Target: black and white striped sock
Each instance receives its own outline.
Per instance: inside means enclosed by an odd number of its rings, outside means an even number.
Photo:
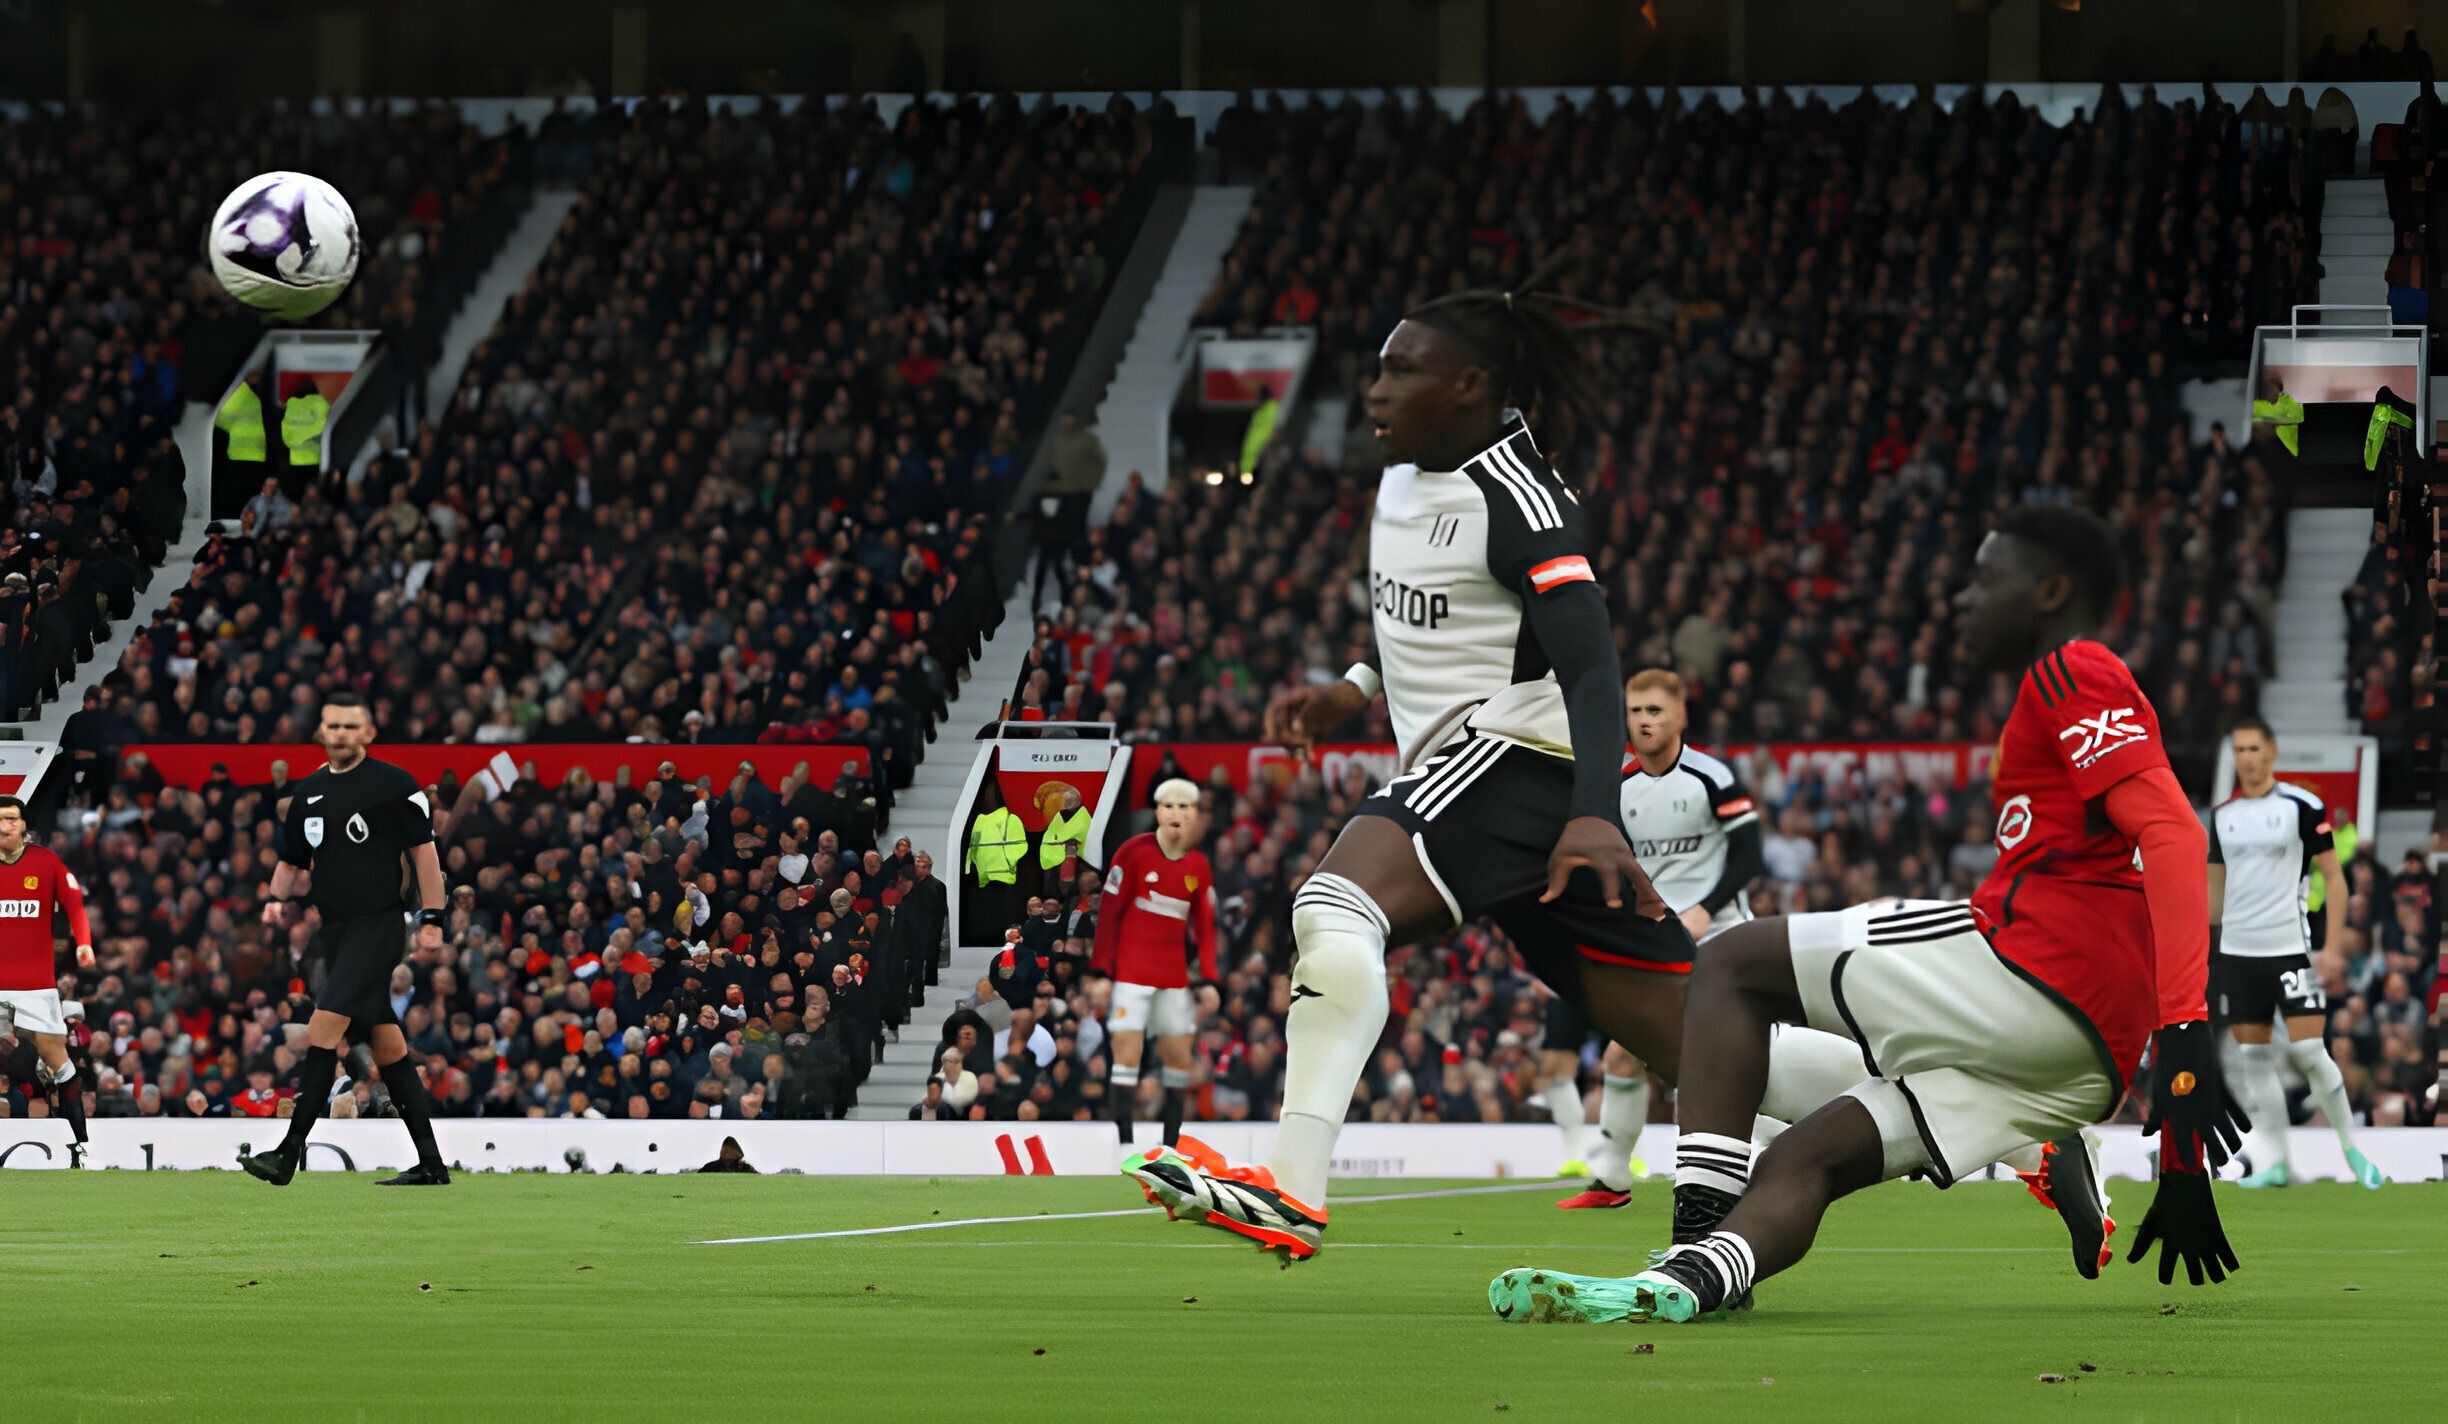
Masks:
[[[1695,1243],[1715,1229],[1738,1202],[1748,1184],[1752,1148],[1750,1142],[1710,1133],[1684,1133],[1678,1139],[1675,1175],[1673,1238],[1676,1243]]]
[[[1720,1308],[1726,1301],[1738,1299],[1752,1287],[1756,1263],[1749,1243],[1737,1235],[1718,1230],[1698,1242],[1674,1246],[1656,1269],[1688,1287],[1694,1294],[1699,1313],[1706,1314]]]
[[[1678,1187],[1689,1185],[1704,1186],[1738,1198],[1748,1186],[1753,1145],[1748,1141],[1710,1133],[1688,1132],[1678,1138],[1675,1182]]]

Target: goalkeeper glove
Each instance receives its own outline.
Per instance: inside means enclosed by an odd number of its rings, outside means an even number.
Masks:
[[[2192,1285],[2203,1285],[2205,1273],[2212,1283],[2223,1282],[2228,1272],[2239,1269],[2239,1261],[2227,1239],[2217,1211],[2207,1169],[2178,1167],[2175,1154],[2163,1148],[2163,1166],[2156,1193],[2129,1251],[2128,1262],[2140,1262],[2155,1243],[2161,1246],[2158,1276],[2163,1285],[2171,1284],[2177,1263],[2182,1260]]]
[[[2160,1027],[2154,1039],[2152,1075],[2143,1132],[2160,1134],[2164,1152],[2198,1171],[2213,1172],[2241,1148],[2242,1133],[2250,1128],[2249,1118],[2225,1089],[2214,1032],[2209,1022],[2199,1020]]]

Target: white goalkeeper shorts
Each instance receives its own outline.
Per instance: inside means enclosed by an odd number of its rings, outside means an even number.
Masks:
[[[1115,981],[1112,988],[1107,1028],[1109,1033],[1141,1033],[1160,1038],[1192,1035],[1196,1031],[1194,1003],[1189,988],[1163,988]]]
[[[2113,1114],[2122,1089],[2108,1054],[2086,1021],[2016,971],[1994,949],[1963,902],[1889,900],[1832,912],[1795,915],[1786,921],[1792,963],[1809,1027],[1850,1038],[1861,1047],[1871,1078],[1846,1091],[1869,1110],[1881,1133],[1889,1179],[1921,1170],[1943,1187],[2025,1146],[2059,1138]]]
[[[20,1036],[31,1033],[64,1035],[66,1031],[61,998],[57,989],[36,990],[0,990],[0,1030],[13,1020],[15,1034]]]

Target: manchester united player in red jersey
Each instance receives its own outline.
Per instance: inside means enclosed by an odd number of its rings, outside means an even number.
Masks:
[[[29,1033],[42,1064],[49,1110],[67,1119],[72,1133],[69,1166],[84,1167],[88,1139],[80,1086],[67,1050],[66,1027],[56,971],[53,915],[55,907],[66,912],[80,967],[91,967],[95,961],[89,922],[79,883],[55,853],[29,843],[23,802],[14,796],[0,796],[0,1032]]]
[[[1981,546],[1961,607],[1963,640],[1980,663],[2022,673],[1993,774],[1999,860],[1971,903],[1889,902],[1739,925],[1715,940],[1694,973],[1687,1004],[1674,1246],[1653,1269],[1622,1280],[1517,1269],[1490,1283],[1490,1305],[1506,1320],[1689,1320],[1714,1310],[1803,1257],[1830,1202],[1887,1178],[1923,1173],[1942,1185],[2032,1144],[2062,1140],[2114,1112],[2151,1042],[2155,1072],[2146,1129],[2161,1135],[2161,1185],[2128,1259],[2163,1241],[2162,1283],[2181,1259],[2195,1285],[2237,1265],[2211,1198],[2210,1174],[2238,1145],[2243,1119],[2225,1094],[2205,1009],[2208,938],[2204,831],[2164,757],[2155,714],[2120,659],[2092,638],[2123,587],[2114,535],[2098,518],[2070,509],[2028,504],[2006,516]],[[1768,1147],[1752,1176],[1748,1134],[1766,1082],[1770,1025],[1779,1021],[1845,1034],[1859,1044],[1873,1076],[1808,1117]],[[2100,1263],[2077,1242],[2077,1266],[2094,1275]]]
[[[1185,953],[1186,943],[1195,942],[1201,978],[1217,978],[1214,879],[1207,857],[1194,844],[1199,807],[1199,789],[1187,780],[1174,777],[1156,790],[1157,830],[1127,840],[1114,855],[1099,904],[1091,968],[1114,979],[1109,1019],[1111,1108],[1123,1144],[1133,1141],[1132,1115],[1147,1037],[1154,1036],[1162,1064],[1164,1144],[1179,1143],[1184,1097],[1191,1083],[1191,1047],[1197,1024]]]

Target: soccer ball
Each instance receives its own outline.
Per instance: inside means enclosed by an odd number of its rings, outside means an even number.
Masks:
[[[232,191],[219,206],[206,233],[206,255],[217,280],[238,301],[282,319],[301,320],[330,307],[352,280],[359,264],[360,238],[356,219],[347,201],[330,184],[307,174],[278,171],[252,177]]]

